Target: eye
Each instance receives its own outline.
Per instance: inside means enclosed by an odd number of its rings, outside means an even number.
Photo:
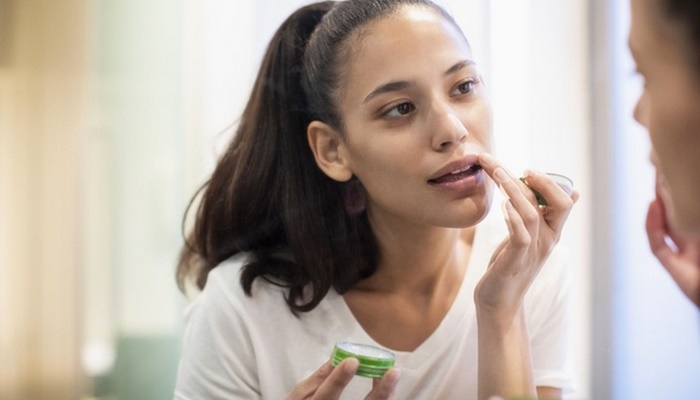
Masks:
[[[476,84],[476,80],[472,79],[470,79],[460,83],[453,89],[452,94],[454,96],[464,95],[469,94],[474,90]]]
[[[409,102],[405,102],[397,105],[388,110],[384,115],[388,117],[400,117],[406,115],[415,110],[415,106]]]

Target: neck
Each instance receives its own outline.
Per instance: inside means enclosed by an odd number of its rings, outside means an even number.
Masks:
[[[421,227],[396,227],[374,222],[373,228],[379,244],[380,258],[377,270],[373,275],[360,283],[357,288],[382,292],[422,294],[428,296],[440,292],[443,285],[460,284],[466,270],[475,230],[473,226],[465,229],[451,228]]]

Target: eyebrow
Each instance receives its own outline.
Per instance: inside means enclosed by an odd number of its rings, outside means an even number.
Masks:
[[[457,72],[464,68],[475,65],[475,62],[471,60],[466,59],[457,63],[447,70],[444,75],[446,76]]]
[[[391,92],[404,90],[415,85],[415,83],[411,81],[393,81],[379,86],[366,96],[362,103],[364,104],[374,97],[378,96],[378,95]],[[444,77],[455,73],[469,66],[475,65],[474,61],[470,60],[462,60],[457,63],[444,72]]]

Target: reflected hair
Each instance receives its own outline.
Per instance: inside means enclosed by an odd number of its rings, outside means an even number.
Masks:
[[[310,311],[318,305],[331,288],[342,294],[376,270],[379,257],[378,246],[367,217],[363,187],[355,177],[348,182],[336,182],[325,175],[317,166],[307,139],[307,127],[312,120],[324,121],[342,133],[343,123],[338,107],[338,97],[344,81],[344,68],[353,54],[354,43],[361,38],[363,28],[372,22],[395,14],[405,5],[421,5],[437,11],[456,26],[453,20],[442,8],[427,0],[348,0],[318,2],[301,8],[289,16],[276,31],[266,51],[250,96],[233,139],[217,164],[211,177],[201,190],[192,231],[186,235],[177,270],[177,281],[182,291],[191,278],[201,290],[205,286],[209,272],[225,260],[239,253],[245,254],[240,282],[246,294],[251,296],[253,282],[259,278],[286,288],[284,299],[293,313]]]
[[[665,15],[669,17],[671,21],[677,24],[680,29],[685,41],[684,45],[686,54],[695,70],[698,82],[700,83],[700,1],[696,0],[658,0]]]

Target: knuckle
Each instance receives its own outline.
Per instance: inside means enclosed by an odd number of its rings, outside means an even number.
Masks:
[[[514,244],[515,245],[519,247],[527,247],[531,245],[532,239],[530,235],[529,234],[525,234],[523,235],[517,235],[512,239]]]
[[[538,213],[533,209],[534,210],[529,210],[523,213],[522,218],[526,225],[535,227],[538,226],[540,219],[540,214]]]
[[[574,207],[574,202],[572,198],[568,196],[557,199],[557,200],[555,204],[557,209],[566,210],[570,210]]]
[[[309,379],[322,380],[326,379],[334,369],[332,365],[329,363],[325,364],[315,371]]]

